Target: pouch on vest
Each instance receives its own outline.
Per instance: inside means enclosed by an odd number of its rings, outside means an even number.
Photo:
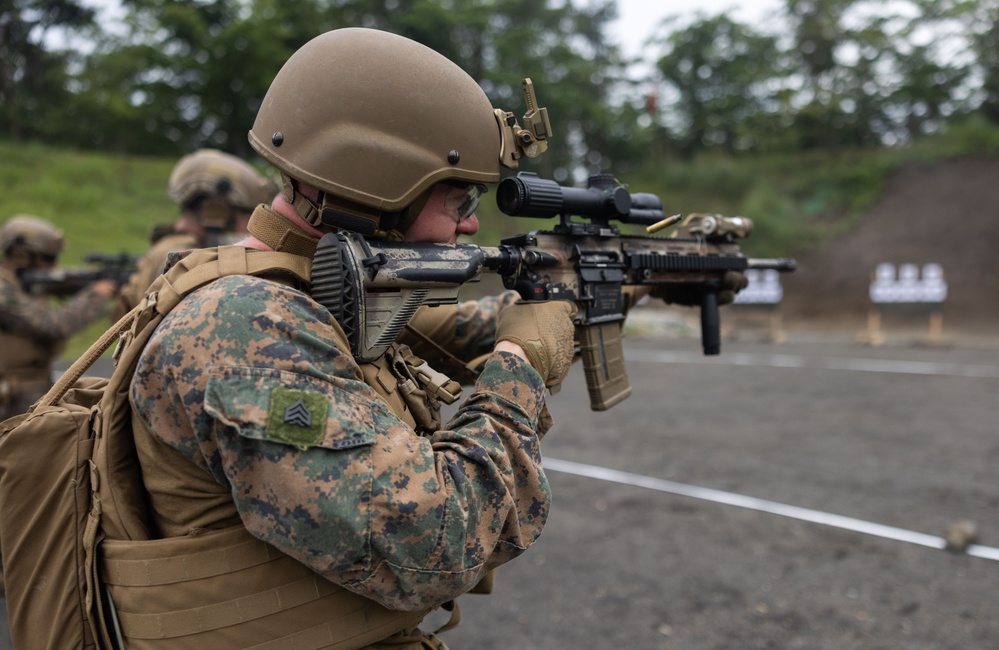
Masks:
[[[58,404],[38,406],[30,413],[19,415],[4,422],[0,431],[0,539],[3,557],[10,632],[14,646],[20,650],[39,648],[95,648],[94,629],[86,614],[82,552],[82,540],[88,514],[90,498],[89,458],[92,451],[91,415],[107,384],[107,379],[85,378],[69,391]]]

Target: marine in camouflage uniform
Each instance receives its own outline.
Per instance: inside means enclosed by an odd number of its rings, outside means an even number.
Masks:
[[[353,595],[348,608],[371,621],[377,612],[399,612],[399,622],[379,636],[344,637],[336,610],[302,616],[300,635],[309,635],[311,648],[444,648],[442,641],[416,626],[423,614],[475,588],[492,569],[519,555],[540,536],[552,496],[541,465],[540,440],[552,424],[544,402],[545,388],[561,383],[572,360],[573,304],[557,301],[521,306],[510,294],[449,307],[423,308],[411,321],[412,329],[375,362],[358,363],[339,323],[309,295],[309,285],[280,276],[228,275],[186,296],[162,321],[141,354],[130,389],[134,438],[156,535],[168,538],[199,535],[204,530],[241,529]],[[249,137],[254,148],[284,174],[284,190],[270,206],[259,206],[251,219],[247,247],[288,252],[310,258],[321,233],[346,228],[371,237],[449,243],[478,229],[474,209],[487,183],[497,182],[504,126],[475,82],[450,61],[414,41],[376,30],[342,29],[319,36],[291,57],[270,87]],[[439,422],[440,402],[452,399],[457,388],[418,357],[406,343],[435,356],[442,348],[453,365],[488,353],[470,393],[448,423]],[[242,647],[250,641],[240,624],[207,638],[214,647]],[[289,637],[253,638],[290,648]],[[281,610],[281,623],[299,614]],[[242,589],[263,588],[258,580]]]
[[[62,304],[54,305],[47,297],[30,295],[23,290],[18,272],[25,269],[53,267],[64,246],[63,234],[51,224],[36,217],[20,215],[10,218],[0,229],[0,250],[4,258],[0,262],[0,419],[5,419],[24,412],[52,386],[53,362],[64,347],[66,339],[108,314],[108,298],[116,287],[111,280],[91,284]]]
[[[257,205],[271,200],[276,190],[253,166],[235,156],[213,149],[202,149],[181,158],[171,172],[167,189],[168,196],[180,207],[180,216],[177,222],[166,227],[154,228],[151,240],[151,249],[138,261],[136,271],[122,289],[111,319],[116,320],[137,305],[154,279],[163,272],[168,255],[173,252],[232,243],[244,237],[249,216]]]

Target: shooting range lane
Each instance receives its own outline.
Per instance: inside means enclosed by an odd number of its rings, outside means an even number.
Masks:
[[[695,351],[671,350],[652,351],[631,349],[624,353],[629,366],[640,363],[754,367],[784,369],[805,369],[983,379],[999,379],[999,364],[994,365],[883,358],[735,352],[714,356],[706,356]],[[817,510],[720,490],[695,486],[638,474],[547,457],[546,469],[739,507],[880,537],[943,550],[947,549],[947,540],[942,537]],[[964,550],[967,555],[999,561],[999,548],[972,544]]]
[[[769,367],[774,368],[810,368],[848,371],[979,378],[999,378],[999,365],[979,365],[942,362],[914,361],[886,359],[835,357],[811,357],[789,354],[758,354],[736,353],[717,356],[705,356],[695,352],[678,351],[626,352],[625,356],[627,363],[697,364]]]
[[[554,471],[653,490],[782,516],[893,540],[944,550],[947,546],[947,541],[941,537],[815,510],[775,502],[744,495],[679,483],[647,476],[547,457],[544,462],[546,471]],[[981,558],[999,561],[999,548],[972,544],[963,551],[968,555]]]
[[[633,395],[607,412],[590,412],[583,373],[573,371],[549,405],[556,424],[541,443],[554,500],[550,521],[535,547],[497,573],[497,599],[462,599],[463,623],[447,640],[451,647],[482,650],[617,647],[660,649],[765,648],[993,648],[999,633],[994,594],[999,574],[999,486],[994,479],[999,450],[995,432],[999,339],[945,347],[894,344],[873,348],[851,342],[853,332],[805,330],[778,344],[731,337],[723,340],[719,357],[704,358],[697,335],[671,337],[630,334],[622,340]],[[963,552],[942,552],[954,522],[973,521],[978,533]]]
[[[945,361],[948,352],[930,353],[940,359],[929,360],[777,353],[743,352],[736,351],[715,356],[706,356],[696,351],[629,349],[624,352],[629,369],[638,364],[684,364],[783,369],[804,369],[917,376],[980,379],[999,379],[999,364],[988,364]],[[561,472],[629,485],[782,516],[823,525],[942,550],[947,549],[947,540],[943,537],[827,512],[715,489],[701,487],[598,466],[572,462],[548,457],[545,468]],[[999,561],[999,548],[971,543],[964,551],[967,555]],[[882,357],[898,354],[911,355],[912,350],[880,351]]]

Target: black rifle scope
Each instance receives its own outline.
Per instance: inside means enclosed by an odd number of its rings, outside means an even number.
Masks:
[[[539,218],[549,218],[560,215],[573,215],[604,223],[613,219],[624,223],[647,225],[658,223],[663,219],[663,206],[658,196],[650,193],[629,193],[626,188],[616,183],[611,174],[600,174],[589,177],[587,189],[562,186],[553,181],[540,178],[536,173],[521,172],[500,182],[497,191],[497,205],[506,215]]]

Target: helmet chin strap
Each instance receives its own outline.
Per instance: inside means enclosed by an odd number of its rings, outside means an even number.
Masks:
[[[282,192],[286,200],[295,208],[298,213],[306,222],[315,227],[321,227],[322,224],[319,211],[317,207],[295,187],[295,181],[288,175],[282,173]]]
[[[393,241],[403,241],[405,232],[416,219],[426,204],[433,190],[432,186],[420,194],[407,208],[397,213],[378,212],[361,205],[337,200],[325,192],[319,191],[319,206],[297,189],[295,180],[286,174],[282,174],[283,185],[282,190],[284,197],[307,223],[322,230],[350,230],[372,238]],[[382,229],[390,223],[391,227]]]

